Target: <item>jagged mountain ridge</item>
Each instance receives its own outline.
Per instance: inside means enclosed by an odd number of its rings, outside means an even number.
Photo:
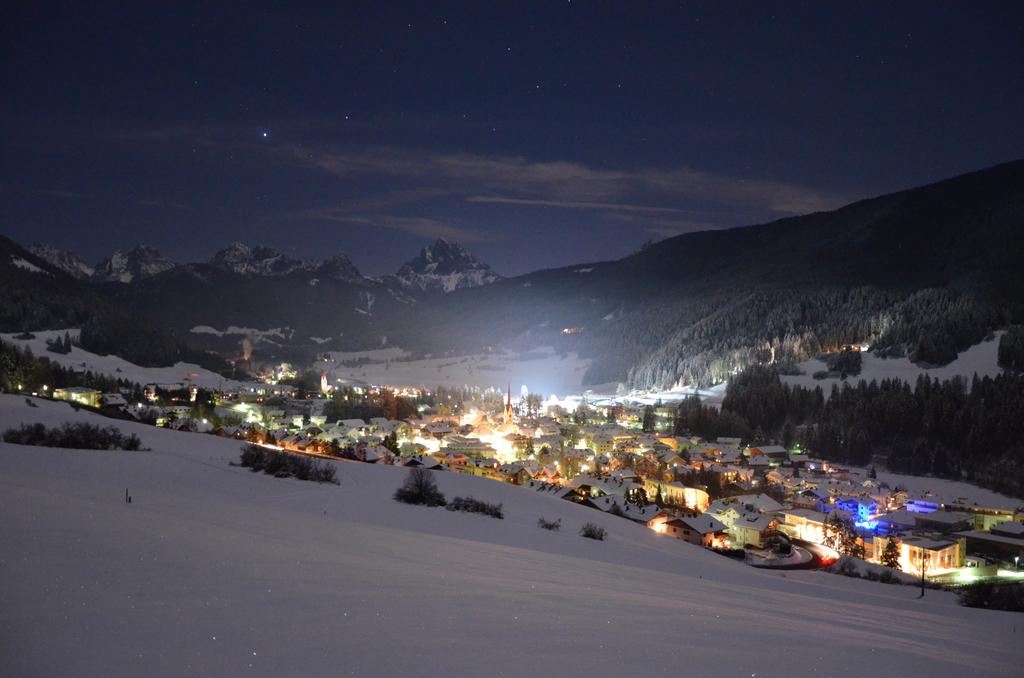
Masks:
[[[340,280],[360,281],[365,278],[345,253],[339,253],[321,261],[296,259],[287,256],[270,247],[259,245],[251,247],[241,242],[235,242],[215,254],[209,261],[210,265],[246,276],[283,276],[298,272],[310,272]]]
[[[159,274],[174,268],[176,264],[162,255],[157,249],[143,245],[137,245],[128,251],[115,251],[96,266],[92,279],[98,282],[130,283],[134,280],[148,278]]]
[[[74,252],[39,243],[35,243],[26,248],[32,253],[55,267],[80,280],[88,280],[95,274],[95,268],[87,264]]]
[[[417,256],[400,267],[395,277],[403,287],[411,290],[449,292],[459,289],[478,287],[496,282],[502,278],[488,265],[481,262],[459,244],[450,242],[439,237],[435,242],[423,248]]]
[[[382,317],[401,317],[404,309],[448,285],[452,289],[490,282],[497,277],[459,245],[443,241],[424,248],[419,257],[429,260],[422,266],[412,261],[402,266],[420,271],[422,285],[408,285],[396,276],[365,277],[347,255],[340,253],[318,261],[293,258],[267,246],[235,242],[215,253],[208,261],[173,265],[151,248],[137,247],[126,253],[116,253],[103,262],[87,281],[104,287],[104,295],[155,323],[168,326],[199,345],[228,354],[237,348],[238,337],[229,338],[208,332],[193,332],[193,328],[207,327],[219,330],[232,326],[263,330],[288,327],[287,339],[268,341],[264,348],[288,352],[347,347],[362,348],[379,346],[387,338],[375,328]]]

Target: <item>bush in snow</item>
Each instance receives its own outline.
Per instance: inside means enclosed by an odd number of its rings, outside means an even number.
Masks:
[[[85,423],[66,423],[59,427],[48,428],[40,422],[36,424],[24,424],[18,429],[8,429],[3,435],[4,442],[16,444],[62,448],[104,450],[124,450],[135,451],[141,449],[141,442],[135,434],[126,435],[114,426],[102,427]]]
[[[277,477],[293,477],[297,479],[338,484],[335,467],[331,464],[316,461],[306,456],[270,450],[255,444],[249,444],[242,447],[240,458],[240,465],[249,468],[254,472],[262,471],[267,474]]]
[[[503,519],[503,504],[492,504],[469,497],[456,497],[453,501],[446,506],[447,510],[479,513],[499,519]]]
[[[593,523],[587,523],[582,526],[580,532],[581,536],[592,539],[599,540],[605,540],[607,535],[606,529]]]
[[[878,581],[887,584],[902,584],[900,577],[893,571],[889,569],[886,569],[878,575]]]
[[[963,587],[958,592],[959,603],[964,606],[991,609],[1024,612],[1024,584],[1017,583],[1005,584],[981,583]]]
[[[394,500],[406,503],[430,506],[445,506],[447,502],[444,496],[437,487],[430,471],[425,470],[419,467],[411,468],[404,484],[394,492]]]
[[[543,517],[538,518],[538,525],[539,527],[547,530],[556,531],[560,529],[561,524],[561,520],[560,518],[554,521],[548,521]]]

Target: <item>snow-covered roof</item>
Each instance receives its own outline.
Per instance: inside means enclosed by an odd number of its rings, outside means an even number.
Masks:
[[[749,505],[761,513],[779,511],[783,506],[778,502],[765,494],[761,493],[756,495],[752,494],[735,496],[731,498],[740,505]]]
[[[1008,521],[992,527],[991,530],[994,533],[998,533],[1007,536],[1024,538],[1024,524],[1013,521]]]
[[[735,527],[740,527],[762,531],[768,528],[774,518],[772,516],[754,513],[750,513],[739,517],[734,524]]]
[[[703,535],[708,534],[727,531],[726,525],[713,517],[705,513],[694,516],[685,516],[669,520],[668,524],[677,523]]]

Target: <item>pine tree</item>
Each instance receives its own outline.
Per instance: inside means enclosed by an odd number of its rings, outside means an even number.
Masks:
[[[643,415],[642,426],[643,432],[653,432],[656,428],[656,420],[653,407],[649,406],[644,408]]]
[[[894,538],[889,538],[883,550],[881,557],[881,564],[892,569],[901,570],[901,565],[899,561],[900,557],[900,551],[899,542]]]

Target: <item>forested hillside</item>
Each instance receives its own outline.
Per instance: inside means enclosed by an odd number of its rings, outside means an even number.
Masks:
[[[172,365],[180,360],[194,362],[214,370],[227,369],[225,361],[217,355],[193,349],[170,331],[166,324],[146,320],[113,302],[99,290],[53,266],[7,238],[0,237],[0,331],[11,332],[72,328],[81,328],[80,342],[83,348],[98,354],[115,354],[139,365],[148,366]]]
[[[749,442],[776,440],[787,445],[798,442],[825,459],[866,467],[879,458],[890,470],[966,480],[1024,498],[1024,375],[1012,372],[993,378],[934,380],[923,375],[913,387],[901,380],[863,381],[834,388],[827,398],[820,387],[809,389],[782,383],[775,368],[754,365],[731,379],[720,411],[702,405],[696,397],[679,405],[675,430],[709,437],[738,436]]]
[[[737,229],[692,233],[665,240],[624,259],[539,272],[448,295],[440,305],[421,304],[398,319],[384,319],[388,339],[417,351],[439,353],[506,344],[529,346],[544,342],[594,359],[587,383],[623,380],[636,387],[667,387],[679,382],[702,385],[719,382],[738,369],[760,362],[794,362],[856,342],[926,363],[943,364],[993,330],[1024,318],[1024,268],[1018,264],[1024,251],[1024,161],[1017,161],[924,187],[854,203],[841,209]]]

